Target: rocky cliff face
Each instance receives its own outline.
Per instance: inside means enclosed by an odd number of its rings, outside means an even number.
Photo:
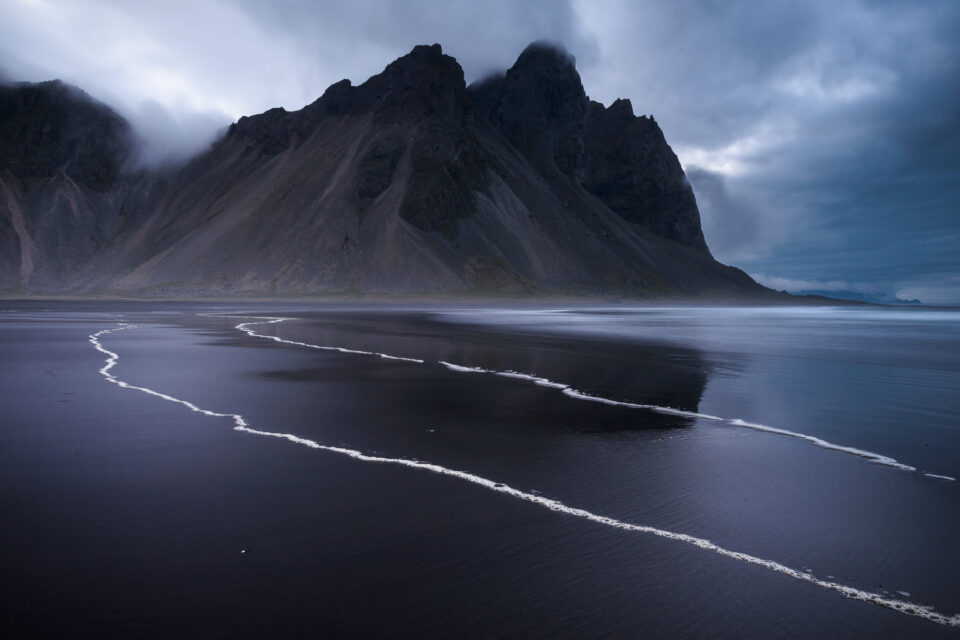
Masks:
[[[547,45],[536,43],[529,46],[502,78],[490,79],[471,88],[471,93],[479,112],[534,164],[548,171],[555,169],[572,178],[582,163],[584,122],[588,101],[572,58],[564,52]]]
[[[608,108],[591,101],[585,121],[585,159],[580,177],[582,186],[603,201],[610,209],[627,220],[638,224],[658,235],[707,252],[695,197],[676,156],[671,150],[653,117],[635,117],[629,100],[617,100]]]
[[[121,117],[104,105],[98,103],[80,90],[58,81],[50,81],[37,84],[22,84],[10,87],[0,86],[0,167],[21,178],[49,178],[59,172],[82,185],[99,190],[108,189],[117,179],[132,150],[129,126]]]
[[[49,82],[0,87],[0,256],[0,291],[60,292],[69,287],[71,277],[103,251],[125,223],[136,218],[155,193],[159,178],[126,170],[133,150],[129,126],[121,117],[80,90],[57,81]]]
[[[21,291],[165,295],[380,293],[573,293],[647,296],[684,295],[757,296],[766,291],[741,272],[713,261],[703,240],[695,200],[678,162],[653,119],[635,117],[628,102],[619,101],[606,108],[587,99],[572,57],[537,43],[526,49],[506,75],[466,88],[460,66],[437,45],[418,47],[361,85],[335,83],[317,101],[294,113],[279,109],[240,119],[212,148],[169,177],[125,168],[130,152],[128,126],[109,109],[62,85],[23,85],[0,92],[0,188],[0,286]]]
[[[624,219],[638,224],[658,235],[708,252],[702,233],[695,197],[678,161],[652,117],[635,117],[629,100],[617,100],[608,108],[587,99],[572,58],[563,52],[544,44],[536,43],[526,49],[504,77],[488,80],[471,88],[478,109],[512,144],[544,170],[556,169],[577,182]]]

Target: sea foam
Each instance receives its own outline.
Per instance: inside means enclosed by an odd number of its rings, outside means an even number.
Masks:
[[[213,314],[200,314],[214,317],[255,319],[259,322],[240,323],[234,327],[252,337],[267,339],[280,343],[320,350],[332,351],[349,354],[374,356],[384,359],[424,364],[424,360],[413,358],[397,356],[384,353],[370,351],[351,349],[335,346],[320,345],[285,339],[279,337],[257,333],[248,327],[255,324],[274,324],[295,318],[277,317],[259,317]]]
[[[485,373],[528,381],[541,386],[558,389],[571,398],[614,406],[647,410],[662,414],[720,422],[734,426],[802,439],[819,447],[864,458],[872,462],[905,471],[914,472],[916,468],[898,461],[890,457],[857,448],[835,444],[818,437],[775,427],[745,421],[738,418],[725,418],[714,415],[657,405],[620,401],[590,394],[574,389],[569,385],[533,375],[509,371],[499,371],[458,365],[444,361],[439,363],[453,371],[460,372]],[[948,478],[947,476],[938,476],[934,474],[924,474],[929,477]]]

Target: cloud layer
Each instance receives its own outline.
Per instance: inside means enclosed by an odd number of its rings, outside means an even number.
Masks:
[[[145,161],[175,160],[208,144],[217,130],[240,116],[279,106],[294,110],[315,99],[327,86],[345,77],[359,83],[417,44],[439,42],[462,63],[468,81],[509,66],[525,45],[539,38],[563,43],[576,57],[588,95],[606,103],[618,97],[629,97],[639,113],[654,113],[685,167],[701,206],[707,240],[716,256],[753,272],[794,281],[860,283],[873,290],[925,292],[932,302],[960,301],[960,91],[960,3],[952,1],[745,2],[589,0],[514,2],[359,0],[336,2],[226,0],[119,3],[105,0],[11,0],[0,5],[0,76],[31,81],[60,77],[112,105],[129,118],[144,140]]]

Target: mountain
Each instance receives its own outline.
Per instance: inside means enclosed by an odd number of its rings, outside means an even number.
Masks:
[[[923,303],[918,299],[903,299],[893,294],[885,292],[866,292],[847,290],[802,289],[793,291],[792,294],[798,296],[817,296],[839,300],[868,303],[890,305],[919,305]]]
[[[145,172],[132,172],[125,170],[134,150],[129,126],[121,117],[80,90],[55,80],[48,82],[0,87],[0,292],[59,292],[75,290],[74,278],[99,255],[155,201],[165,186],[163,179]]]
[[[330,86],[318,100],[293,113],[279,108],[238,120],[210,149],[174,172],[132,170],[133,145],[127,123],[110,109],[60,82],[0,88],[0,250],[0,287],[8,292],[138,295],[507,294],[562,294],[752,298],[775,295],[739,270],[714,261],[703,238],[695,198],[678,162],[653,117],[636,117],[629,101],[619,100],[606,107],[587,98],[572,58],[561,50],[535,42],[505,74],[467,87],[459,64],[437,46],[418,46],[357,87],[345,80]]]

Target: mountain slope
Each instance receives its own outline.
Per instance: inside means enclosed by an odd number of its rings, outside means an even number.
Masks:
[[[165,187],[160,176],[124,170],[133,150],[129,126],[119,115],[81,91],[55,80],[34,85],[0,86],[0,291],[60,292],[70,287],[72,277],[105,249],[121,228],[134,222],[150,200]]]
[[[96,228],[88,251],[42,280],[19,278],[28,290],[146,295],[389,293],[561,293],[754,297],[768,293],[739,270],[716,263],[704,243],[694,197],[675,157],[653,119],[634,117],[628,102],[619,101],[607,109],[587,99],[572,60],[564,53],[535,43],[505,75],[467,88],[460,66],[437,45],[418,47],[357,87],[345,80],[330,87],[317,101],[294,113],[278,109],[238,120],[214,146],[170,177],[115,172],[77,184],[87,208],[75,216]],[[42,182],[71,174],[59,164],[48,178],[26,178],[11,168],[12,182],[64,199],[65,190]],[[41,210],[28,197],[14,191],[0,220],[12,228],[16,222],[15,207]],[[0,262],[6,282],[17,280],[13,261]],[[0,226],[0,245],[16,235]],[[35,262],[47,264],[47,250],[34,252]],[[123,158],[129,147],[118,146],[110,158]],[[33,226],[28,239],[40,238]]]

